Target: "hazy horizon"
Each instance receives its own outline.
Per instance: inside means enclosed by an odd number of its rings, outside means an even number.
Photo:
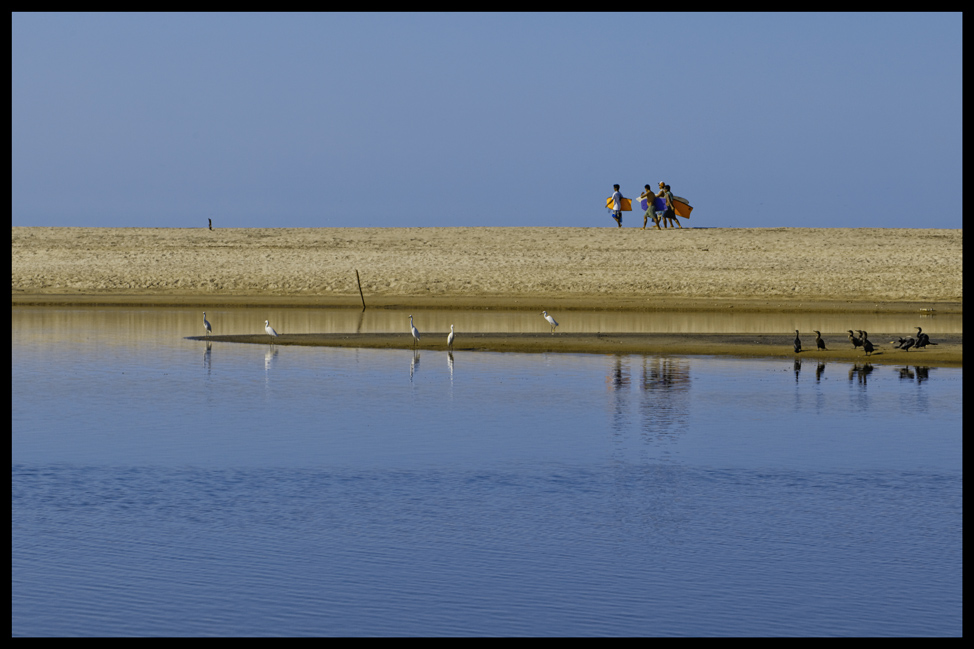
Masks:
[[[805,227],[962,228],[962,14],[903,14],[115,14],[15,13],[12,17],[12,224],[16,226],[171,227],[261,227],[615,226],[603,205],[615,182],[629,198],[663,180],[694,206],[691,227]],[[624,214],[624,226],[642,225],[641,211]]]

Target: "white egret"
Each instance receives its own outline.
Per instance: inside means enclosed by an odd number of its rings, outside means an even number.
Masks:
[[[409,315],[411,331],[412,335],[414,339],[414,346],[419,341],[421,337],[418,329],[414,326],[413,321],[413,316]]]
[[[203,323],[206,333],[207,337],[212,331],[211,324],[207,321],[206,316],[206,312],[203,312]]]
[[[273,337],[277,337],[278,335],[276,331],[269,325],[269,321],[265,319],[265,330],[267,334]]]
[[[546,311],[543,311],[542,314],[551,326],[551,331],[553,335],[554,330],[559,324],[554,320],[552,316],[548,315]]]
[[[455,325],[451,324],[451,331],[447,338],[447,345],[452,351],[453,344],[455,337],[454,326]]]

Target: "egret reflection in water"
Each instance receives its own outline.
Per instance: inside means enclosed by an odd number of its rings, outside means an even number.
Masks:
[[[265,352],[265,358],[264,356],[265,366],[265,372],[269,372],[271,370],[274,363],[274,360],[278,354],[278,348],[273,345],[269,345]]]
[[[418,350],[414,350],[413,355],[411,359],[409,371],[410,382],[412,383],[415,372],[417,372],[419,368],[420,358],[420,353]]]
[[[212,341],[205,341],[205,349],[203,357],[203,366],[209,376],[211,369],[211,361]]]

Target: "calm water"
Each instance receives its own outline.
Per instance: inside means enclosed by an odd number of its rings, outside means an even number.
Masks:
[[[198,333],[198,311],[160,309],[14,309],[12,356],[12,627],[14,635],[302,635],[958,635],[962,633],[962,371],[957,369],[682,357],[414,352],[210,344],[182,339]],[[312,331],[324,331],[309,313],[281,309],[270,321],[307,318]],[[208,312],[215,329],[232,316]],[[236,311],[241,328],[256,315]]]

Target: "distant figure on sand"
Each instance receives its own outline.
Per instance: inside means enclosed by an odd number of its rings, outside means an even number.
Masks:
[[[646,184],[644,187],[644,192],[641,193],[639,198],[647,200],[648,207],[644,215],[644,223],[641,229],[645,229],[649,219],[653,220],[656,229],[661,229],[659,223],[659,217],[654,202],[655,195],[652,191],[650,185]]]
[[[617,222],[619,228],[622,228],[622,199],[623,197],[620,191],[620,184],[614,184],[614,192],[611,197],[613,202],[612,216]]]
[[[682,229],[682,226],[676,218],[675,209],[673,202],[673,196],[670,190],[670,186],[661,181],[659,184],[660,190],[656,195],[665,199],[666,203],[666,208],[662,216],[664,227],[678,227]],[[669,226],[666,225],[669,221]]]

